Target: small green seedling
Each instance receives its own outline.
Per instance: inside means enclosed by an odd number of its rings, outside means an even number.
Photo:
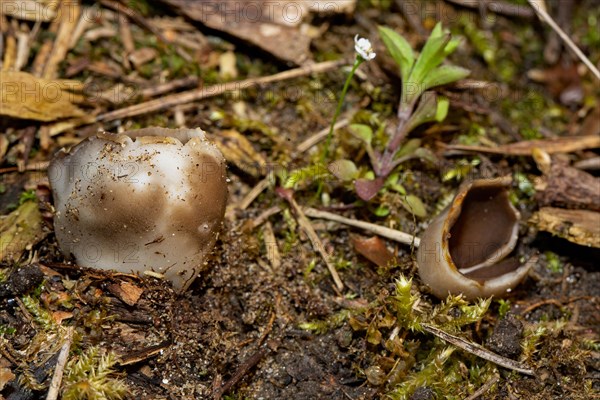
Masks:
[[[399,73],[402,79],[401,96],[397,112],[398,124],[393,135],[388,138],[384,149],[380,150],[373,148],[372,137],[364,128],[353,127],[354,134],[364,143],[375,174],[374,179],[357,179],[355,183],[357,194],[364,200],[371,200],[384,185],[387,178],[399,164],[407,160],[401,154],[402,145],[408,133],[423,124],[431,122],[441,122],[446,118],[449,107],[449,100],[439,96],[429,89],[457,81],[469,75],[470,71],[458,66],[442,64],[448,55],[455,51],[459,43],[458,39],[452,39],[449,33],[443,31],[441,23],[437,23],[418,57],[409,44],[403,37],[388,27],[379,27],[379,33],[388,51],[399,67]]]

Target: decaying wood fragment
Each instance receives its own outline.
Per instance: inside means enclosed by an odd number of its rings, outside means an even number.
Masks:
[[[586,209],[594,211],[600,211],[600,179],[599,179],[588,173],[560,162],[553,162],[548,172],[543,178],[543,190],[538,190],[536,194],[536,198],[541,206],[555,206],[573,209]]]
[[[591,247],[600,248],[600,212],[585,210],[572,210],[550,207],[543,207],[532,217],[531,222],[535,224],[539,230],[548,232],[577,244]]]

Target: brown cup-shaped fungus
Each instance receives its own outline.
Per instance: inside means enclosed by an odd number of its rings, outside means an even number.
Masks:
[[[518,237],[518,223],[521,216],[510,202],[507,190],[511,183],[511,177],[494,179],[483,179],[474,181],[462,186],[449,207],[432,220],[421,238],[417,259],[420,276],[438,298],[444,298],[449,294],[462,294],[468,299],[501,295],[513,288],[524,278],[530,268],[528,264],[521,266],[517,259],[504,259],[515,247]]]
[[[222,224],[227,198],[226,167],[224,158],[218,149],[206,139],[202,129],[181,129],[147,128],[118,134],[100,133],[85,140],[70,150],[59,152],[51,163],[48,171],[56,210],[54,221],[56,237],[62,253],[73,256],[80,266],[129,272],[157,271],[173,282],[174,289],[181,292],[188,288],[202,267],[208,253],[213,247]]]

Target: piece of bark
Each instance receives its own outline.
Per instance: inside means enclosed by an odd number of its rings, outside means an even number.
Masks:
[[[119,284],[116,283],[108,285],[108,289],[111,293],[130,306],[134,306],[138,301],[144,290],[138,286],[128,282],[120,282]]]
[[[560,162],[553,162],[551,167],[549,173],[544,176],[544,188],[536,193],[536,198],[541,206],[554,206],[572,209],[586,209],[594,211],[600,211],[600,180],[587,172],[569,166]]]
[[[531,222],[535,224],[540,230],[548,232],[577,244],[591,247],[600,248],[600,213],[594,211],[584,210],[571,210],[549,207],[543,207],[532,217]]]
[[[219,30],[260,48],[280,59],[300,65],[310,58],[309,46],[311,39],[298,28],[290,25],[297,20],[301,22],[304,8],[300,6],[304,2],[296,2],[294,8],[290,6],[286,9],[277,11],[274,6],[278,2],[260,1],[246,3],[235,0],[225,0],[210,2],[191,2],[187,0],[162,0],[167,4],[174,7],[182,14],[212,29]],[[283,11],[284,21],[279,21]]]

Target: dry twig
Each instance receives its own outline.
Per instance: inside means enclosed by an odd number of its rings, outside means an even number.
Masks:
[[[312,147],[326,138],[329,132],[329,127],[327,127],[306,139],[298,145],[297,150],[299,153],[303,153]],[[349,124],[350,120],[349,118],[343,118],[337,121],[333,129],[335,131],[344,127]]]
[[[62,380],[64,369],[68,360],[68,356],[70,348],[72,343],[73,337],[73,327],[69,327],[66,331],[65,339],[64,343],[61,348],[56,365],[54,373],[47,395],[46,400],[56,400],[58,397],[60,387]]]
[[[369,231],[377,235],[405,244],[410,245],[419,246],[420,240],[418,237],[393,229],[370,223],[344,217],[336,214],[307,207],[304,207],[303,210],[306,215],[312,218],[317,218],[329,220],[341,223]]]
[[[532,156],[532,151],[536,148],[544,151],[549,154],[564,153],[568,153],[576,151],[596,148],[600,147],[600,136],[589,135],[587,136],[578,136],[558,137],[549,139],[529,140],[492,147],[473,145],[446,145],[446,149],[451,150],[468,151],[481,152],[493,154],[516,156]]]
[[[274,234],[272,225],[268,220],[264,226],[263,230],[264,242],[266,250],[266,255],[271,264],[274,271],[278,270],[281,266],[281,257],[279,251],[278,245]]]
[[[345,63],[345,59],[340,61],[329,61],[301,67],[279,73],[269,76],[219,84],[204,88],[200,88],[167,96],[102,114],[97,117],[97,121],[107,122],[122,118],[131,117],[174,107],[175,106],[219,95],[228,92],[247,89],[256,86],[300,77],[313,73],[319,73],[334,69]]]
[[[491,389],[493,385],[497,383],[500,378],[498,374],[494,374],[490,379],[471,395],[464,400],[474,400],[478,398],[486,393]]]
[[[516,4],[512,4],[505,1],[500,1],[496,0],[494,1],[486,2],[487,10],[498,14],[510,17],[533,18],[534,14],[530,9],[524,6]],[[469,0],[446,0],[446,1],[463,7],[476,9],[480,7],[480,2]]]
[[[539,0],[528,0],[529,3],[535,11],[540,19],[547,23],[559,36],[565,43],[577,56],[595,76],[596,78],[600,80],[600,71],[596,67],[578,47],[547,12],[543,1]]]
[[[226,393],[244,377],[250,369],[257,365],[268,352],[269,351],[266,347],[262,347],[257,351],[244,362],[238,369],[234,374],[231,379],[227,381],[224,385],[213,393],[213,400],[220,400],[225,393]]]
[[[424,330],[457,347],[472,354],[508,369],[513,370],[528,375],[534,375],[534,371],[523,364],[511,359],[499,355],[489,350],[478,344],[450,334],[438,328],[428,324],[421,324]]]
[[[296,218],[300,226],[306,233],[314,247],[321,255],[335,283],[335,288],[341,293],[344,288],[344,285],[335,267],[330,260],[330,256],[325,249],[317,234],[302,209],[294,199],[291,190],[281,188],[277,188],[277,193],[290,204],[296,216]]]

